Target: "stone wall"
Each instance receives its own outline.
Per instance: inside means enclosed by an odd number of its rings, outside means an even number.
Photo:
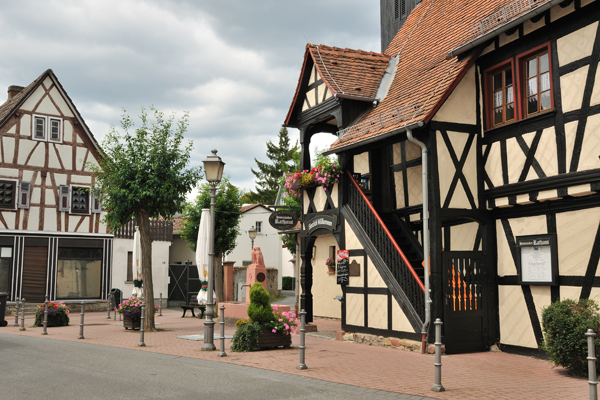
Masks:
[[[246,284],[246,278],[247,266],[243,266],[239,267],[233,267],[234,279],[233,278],[234,286],[233,290],[234,296],[234,301],[245,302],[246,295],[246,291],[247,287],[241,286]],[[267,290],[270,294],[273,299],[279,295],[278,286],[278,269],[276,268],[267,267]]]

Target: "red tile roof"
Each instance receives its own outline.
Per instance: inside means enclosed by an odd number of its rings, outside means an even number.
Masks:
[[[331,145],[332,150],[389,132],[414,122],[428,122],[476,58],[474,53],[460,60],[456,57],[446,59],[448,52],[476,38],[474,27],[477,23],[515,0],[424,0],[411,13],[384,54],[370,53],[361,51],[343,50],[348,60],[342,59],[341,49],[319,46],[320,57],[324,59],[321,64],[330,68],[329,74],[319,71],[334,93],[361,86],[361,93],[374,96],[389,59],[399,55],[399,60],[394,80],[386,97],[374,108],[368,110],[345,137]],[[377,125],[356,126],[363,122],[372,121],[381,117],[389,117],[385,126]],[[382,65],[383,69],[379,68],[367,77],[360,75],[372,65]],[[316,46],[307,44],[307,52],[314,60],[321,61],[315,56]],[[397,118],[395,113],[397,109],[412,110]],[[536,7],[549,1],[550,0],[537,0]],[[291,110],[285,123],[289,122]]]

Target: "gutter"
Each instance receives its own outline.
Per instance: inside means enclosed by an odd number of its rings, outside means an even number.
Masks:
[[[365,96],[355,95],[343,93],[335,93],[334,96],[336,98],[346,99],[362,101],[368,102],[372,102],[379,101],[377,98],[373,98]]]
[[[350,149],[358,147],[381,140],[400,133],[406,132],[410,130],[422,127],[425,123],[418,121],[401,127],[370,138],[349,144],[345,146],[338,147],[321,153],[326,156],[339,153]]]
[[[429,218],[428,211],[428,171],[427,148],[425,144],[413,137],[412,128],[406,127],[407,137],[410,142],[417,145],[421,148],[422,160],[422,193],[423,233],[424,274],[425,298],[425,320],[422,329],[422,354],[424,354],[427,346],[427,336],[431,318],[431,311],[430,284],[429,280],[430,264],[429,227],[428,222]]]
[[[563,2],[565,0],[550,0],[549,2],[537,7],[507,23],[486,33],[479,37],[457,48],[452,50],[447,54],[446,59],[450,59],[468,51],[476,47],[502,33],[532,18],[533,16],[538,15]]]

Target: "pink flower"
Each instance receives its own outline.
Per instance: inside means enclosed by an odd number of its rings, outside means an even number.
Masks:
[[[272,332],[275,333],[277,332],[276,329],[273,329]]]

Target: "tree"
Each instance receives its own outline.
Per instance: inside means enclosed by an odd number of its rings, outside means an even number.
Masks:
[[[176,122],[174,114],[166,119],[162,113],[151,107],[153,117],[149,118],[146,109],[142,106],[140,118],[142,125],[136,128],[131,118],[125,112],[121,120],[122,133],[113,126],[103,141],[99,168],[95,168],[96,185],[94,192],[102,198],[103,207],[107,212],[103,220],[113,232],[134,217],[140,231],[142,262],[142,275],[144,295],[147,310],[154,310],[154,297],[153,293],[150,218],[169,218],[182,209],[185,202],[185,196],[196,184],[201,176],[200,167],[188,168],[193,142],[183,143],[188,124],[188,114],[184,113],[182,118]],[[144,330],[155,331],[154,312],[147,312]]]
[[[215,240],[214,244],[215,260],[214,270],[215,274],[215,291],[219,302],[224,301],[223,280],[223,270],[222,257],[232,251],[236,245],[236,239],[239,233],[239,223],[241,219],[240,209],[242,205],[241,198],[243,193],[226,178],[219,185],[216,192],[215,207],[216,216],[215,225]],[[210,209],[210,185],[206,183],[201,186],[199,194],[193,203],[189,203],[185,206],[181,231],[181,237],[188,242],[188,246],[196,252],[197,241],[202,209],[205,208]]]
[[[255,157],[257,166],[257,170],[251,168],[251,172],[256,176],[257,180],[256,192],[251,191],[245,195],[243,199],[244,203],[259,203],[269,205],[274,204],[280,186],[280,180],[284,173],[292,171],[295,157],[299,159],[299,147],[297,143],[291,148],[287,128],[283,127],[279,130],[277,146],[270,141],[267,142],[267,149],[266,156],[271,160],[271,164],[258,161]]]

